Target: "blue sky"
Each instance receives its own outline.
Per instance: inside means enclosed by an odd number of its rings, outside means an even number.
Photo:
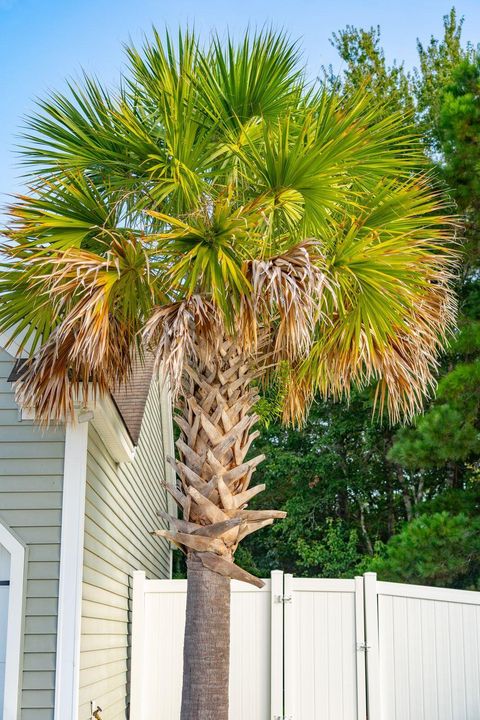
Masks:
[[[330,34],[348,24],[365,27],[380,24],[387,58],[404,60],[408,68],[416,63],[416,37],[426,42],[432,33],[439,37],[442,27],[442,16],[449,11],[452,3],[441,0],[402,0],[393,4],[382,0],[203,0],[44,0],[0,0],[0,204],[5,205],[6,195],[20,189],[14,147],[23,117],[32,110],[35,96],[43,96],[50,89],[62,89],[66,77],[76,77],[81,67],[109,83],[115,83],[123,62],[122,44],[131,39],[138,42],[154,23],[158,28],[192,24],[205,38],[213,28],[222,33],[228,28],[235,34],[246,27],[267,24],[287,29],[293,37],[300,39],[312,75],[320,70],[322,66],[331,64],[339,72],[342,66],[329,42]],[[456,5],[458,12],[465,16],[464,38],[476,42],[480,40],[480,0],[460,0]]]

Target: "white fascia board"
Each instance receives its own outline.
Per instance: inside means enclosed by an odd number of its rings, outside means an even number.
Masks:
[[[135,455],[135,447],[130,437],[119,412],[115,404],[109,395],[105,395],[95,403],[91,402],[84,406],[77,404],[76,405],[80,419],[83,412],[92,412],[93,416],[91,420],[93,426],[97,431],[109,450],[116,463],[127,462],[132,462]],[[20,408],[21,420],[31,420],[35,421],[35,415],[31,408]],[[88,425],[88,422],[82,423],[81,420],[79,424],[84,424]],[[78,415],[76,422],[79,422]]]
[[[13,532],[0,521],[0,542],[10,555],[10,579],[7,625],[5,679],[3,720],[17,720],[20,713],[20,675],[23,640],[23,630],[25,595],[24,591],[25,585],[26,548]]]
[[[97,431],[116,462],[132,462],[135,455],[135,447],[116,406],[112,399],[108,394],[98,400],[96,404],[91,406],[94,416],[92,420],[93,426]]]

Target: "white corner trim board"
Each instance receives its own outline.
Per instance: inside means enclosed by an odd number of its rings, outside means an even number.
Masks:
[[[164,446],[164,466],[165,480],[168,484],[176,486],[176,475],[175,471],[166,458],[169,456],[174,457],[175,453],[172,412],[171,395],[168,384],[165,380],[159,379],[158,386],[161,420],[161,427]],[[174,517],[178,516],[177,506],[170,493],[166,493],[167,497],[167,512]],[[169,577],[172,578],[173,574],[173,548],[170,543],[169,556]]]
[[[3,720],[17,720],[19,709],[20,672],[20,666],[22,647],[22,631],[24,604],[25,556],[25,547],[0,520],[0,542],[10,554],[10,579],[6,647],[5,683]]]
[[[78,713],[80,644],[84,532],[86,475],[88,434],[88,422],[66,425],[63,489],[58,618],[57,635],[55,709],[55,720],[77,720]]]
[[[159,379],[158,386],[158,390],[160,397],[161,428],[164,446],[164,463],[165,481],[172,485],[176,485],[176,474],[174,469],[166,459],[169,456],[175,457],[175,450],[172,413],[172,403],[171,394],[167,383]],[[176,503],[168,492],[167,497],[168,513],[177,517],[177,507]]]

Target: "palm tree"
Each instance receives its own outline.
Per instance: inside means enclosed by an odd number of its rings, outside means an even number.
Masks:
[[[348,394],[351,385],[375,384],[378,410],[386,408],[393,420],[414,415],[433,386],[437,354],[454,322],[452,220],[445,215],[441,195],[421,171],[422,157],[417,140],[403,132],[404,119],[379,111],[368,95],[343,98],[334,90],[308,85],[297,47],[281,33],[246,34],[241,43],[215,38],[203,49],[191,33],[162,40],[158,34],[139,51],[128,48],[128,69],[115,95],[87,76],[65,94],[52,94],[29,121],[22,152],[32,188],[14,201],[3,250],[7,257],[1,277],[0,327],[31,350],[17,387],[20,401],[34,410],[42,423],[74,417],[75,404],[109,391],[130,378],[135,361],[154,351],[158,370],[168,376],[180,433],[177,459],[169,458],[178,475],[178,485],[166,487],[181,509],[182,519],[161,514],[166,526],[156,532],[186,552],[188,571],[182,720],[225,720],[228,716],[230,578],[263,584],[233,563],[239,541],[286,514],[275,510],[248,510],[248,503],[263,487],[249,484],[262,456],[247,459],[258,417],[255,411],[261,385],[280,381],[284,422],[301,423],[316,392],[333,398]]]

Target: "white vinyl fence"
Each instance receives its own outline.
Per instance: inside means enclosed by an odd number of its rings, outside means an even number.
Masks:
[[[232,581],[230,720],[412,720],[480,720],[480,593],[380,582],[373,573],[350,580],[304,579],[274,571],[263,589]],[[180,720],[183,638],[186,597],[186,580],[146,580],[143,572],[134,573],[132,637],[131,716],[144,720]]]

